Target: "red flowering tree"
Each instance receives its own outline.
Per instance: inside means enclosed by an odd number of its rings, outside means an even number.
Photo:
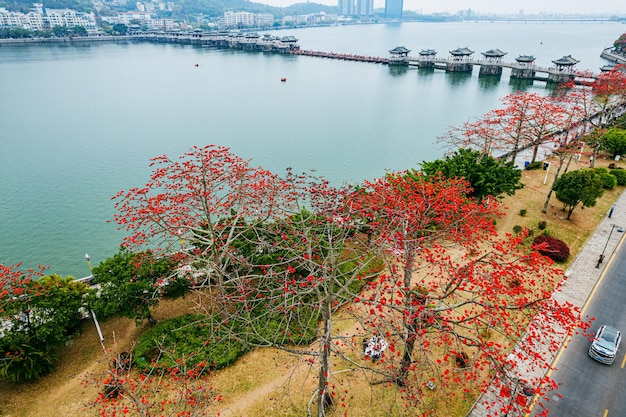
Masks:
[[[509,152],[510,148],[507,143],[501,141],[498,134],[496,125],[490,123],[486,118],[483,118],[472,121],[465,122],[460,126],[452,126],[442,135],[438,137],[438,141],[444,145],[448,152],[453,152],[461,148],[469,148],[488,155],[499,155]]]
[[[108,368],[103,374],[91,374],[82,384],[87,388],[96,384],[99,392],[98,397],[87,404],[90,408],[96,409],[99,416],[103,417],[128,416],[148,417],[161,416],[179,416],[192,417],[207,416],[212,406],[222,399],[214,393],[209,380],[210,372],[205,363],[187,367],[185,358],[179,358],[180,367],[162,367],[156,366],[147,372],[140,373],[132,368],[132,354],[122,351],[114,344],[113,349],[105,351]],[[161,349],[159,356],[177,354]]]
[[[552,185],[548,193],[543,207],[542,212],[546,213],[553,191],[553,187],[561,174],[567,172],[572,160],[581,158],[583,153],[584,141],[587,134],[587,121],[590,116],[590,112],[589,103],[586,99],[590,96],[590,88],[585,86],[576,86],[573,81],[561,85],[554,94],[552,98],[558,104],[560,111],[560,119],[559,128],[561,133],[557,136],[558,142],[555,142],[556,148],[552,153],[556,158],[555,168],[553,171],[553,176]]]
[[[497,375],[504,385],[523,380],[538,392],[543,384],[540,378],[528,378],[517,364],[523,357],[539,368],[549,362],[544,347],[556,348],[561,334],[569,331],[578,324],[577,312],[568,306],[556,303],[551,297],[563,272],[551,266],[551,261],[523,245],[522,237],[496,238],[493,223],[499,212],[495,201],[477,202],[467,198],[468,190],[465,181],[434,177],[426,178],[415,172],[391,174],[377,182],[369,183],[351,197],[349,206],[353,212],[368,220],[372,231],[371,248],[387,261],[389,274],[370,282],[359,297],[366,306],[364,322],[373,332],[388,339],[390,353],[384,358],[386,379],[401,387],[409,404],[428,416],[430,410],[456,398],[472,399],[476,392],[486,388],[491,376]],[[552,325],[547,342],[540,327],[527,332],[529,322],[537,314],[542,315],[541,323]],[[516,342],[522,343],[524,354],[513,357],[509,354]]]
[[[496,156],[505,155],[514,162],[521,149],[532,148],[533,152],[531,162],[537,158],[539,148],[543,143],[558,140],[551,134],[559,130],[563,120],[563,110],[559,103],[550,97],[528,92],[515,92],[501,99],[503,107],[492,110],[476,121],[464,124],[462,128],[453,128],[438,140],[451,145],[453,149],[469,147]]]
[[[177,160],[173,160],[164,155],[153,159],[152,164],[155,168],[148,183],[144,186],[122,191],[114,197],[118,211],[114,218],[120,226],[132,233],[122,243],[132,251],[148,247],[177,259],[181,267],[176,273],[186,275],[196,287],[204,287],[210,289],[224,321],[230,315],[229,308],[235,294],[242,294],[243,299],[248,293],[247,284],[253,280],[246,275],[251,273],[251,257],[257,252],[240,250],[243,245],[263,248],[263,227],[284,216],[283,199],[288,199],[285,182],[274,174],[259,167],[253,167],[245,160],[231,153],[227,148],[212,145],[204,147],[194,147]]]
[[[391,260],[390,268],[393,273],[390,278],[391,282],[379,281],[383,288],[397,287],[400,296],[400,303],[406,313],[403,318],[406,335],[404,339],[404,353],[399,372],[395,379],[401,385],[405,385],[410,366],[413,348],[418,336],[417,323],[415,317],[420,297],[415,291],[412,281],[417,260],[434,242],[464,242],[469,248],[475,245],[486,236],[495,233],[492,216],[497,215],[493,201],[486,199],[483,205],[467,197],[467,193],[471,191],[464,180],[432,176],[428,178],[416,171],[390,174],[384,178],[374,182],[368,182],[352,196],[349,207],[362,218],[370,219],[369,224],[376,238],[370,242],[374,251],[382,250],[381,256]],[[398,281],[394,283],[393,277],[399,274]]]
[[[333,315],[343,304],[357,295],[362,282],[376,275],[375,258],[367,255],[356,245],[346,245],[356,226],[339,214],[346,190],[333,188],[326,181],[306,175],[296,175],[289,171],[282,178],[260,168],[255,168],[223,147],[193,148],[176,162],[164,156],[154,159],[155,169],[147,185],[121,192],[115,197],[118,210],[115,220],[132,233],[124,243],[135,250],[147,246],[169,253],[176,251],[181,266],[196,286],[208,288],[211,297],[204,310],[208,321],[228,337],[256,346],[271,346],[287,350],[304,358],[312,366],[317,367],[318,387],[311,398],[309,413],[316,407],[318,416],[323,416],[331,402],[331,355],[338,352],[333,341]]]
[[[587,98],[590,111],[590,116],[588,120],[594,131],[589,140],[590,144],[593,148],[593,155],[591,167],[593,167],[596,158],[601,146],[601,138],[604,133],[604,128],[617,117],[618,110],[626,105],[626,73],[620,70],[624,65],[620,65],[613,70],[600,73],[591,85],[591,93]]]
[[[253,346],[273,346],[294,353],[316,370],[317,386],[309,401],[308,414],[323,417],[337,398],[333,381],[337,360],[352,368],[369,369],[402,387],[413,408],[425,406],[410,399],[422,397],[420,390],[433,380],[450,390],[457,382],[447,360],[454,358],[471,366],[464,378],[480,382],[479,376],[513,366],[505,354],[527,326],[530,317],[541,309],[556,284],[555,271],[536,253],[522,251],[519,239],[495,240],[494,220],[500,215],[496,200],[486,198],[479,202],[468,197],[469,189],[465,180],[423,175],[415,171],[392,174],[354,189],[333,188],[324,180],[289,172],[282,178],[259,168],[254,168],[222,147],[193,148],[177,162],[160,156],[150,182],[145,186],[117,194],[118,223],[132,232],[126,243],[136,249],[147,244],[165,251],[179,250],[178,259],[196,285],[209,288],[210,300],[204,307],[207,325],[219,327],[221,337],[237,339]],[[365,336],[363,330],[338,334],[333,320],[340,310],[357,318],[364,327],[388,339],[390,356],[383,358],[388,367],[382,371],[355,358],[355,351],[363,351],[356,336]],[[564,307],[559,322],[569,330],[576,318]],[[387,264],[386,273],[380,272],[380,260]],[[495,340],[481,334],[502,335]]]

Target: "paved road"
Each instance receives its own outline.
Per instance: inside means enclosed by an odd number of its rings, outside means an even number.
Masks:
[[[589,339],[583,335],[575,335],[556,362],[556,370],[551,376],[560,386],[559,391],[552,393],[546,408],[550,410],[549,417],[626,417],[626,397],[622,388],[626,380],[626,343],[622,344],[615,362],[609,366],[597,362],[590,358],[587,353],[590,343]],[[603,324],[607,324],[626,332],[626,310],[624,302],[626,291],[626,245],[621,245],[605,272],[600,278],[596,290],[589,300],[583,315],[596,318],[589,330],[594,333]]]

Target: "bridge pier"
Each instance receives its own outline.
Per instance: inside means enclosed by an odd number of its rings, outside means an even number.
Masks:
[[[512,68],[510,77],[513,79],[529,79],[531,80],[535,78],[536,74],[535,70],[532,68],[524,67],[526,68]]]
[[[473,63],[459,62],[449,62],[446,69],[449,72],[472,72],[473,67]]]
[[[482,64],[480,66],[479,75],[501,75],[502,73],[502,66],[498,65]]]
[[[575,78],[574,74],[570,73],[566,73],[550,72],[547,78],[547,82],[554,83],[562,83],[570,81],[574,79]]]

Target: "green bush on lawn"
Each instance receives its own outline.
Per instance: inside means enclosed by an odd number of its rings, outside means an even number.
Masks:
[[[134,349],[134,360],[136,365],[141,372],[147,373],[154,367],[177,368],[183,363],[185,369],[193,368],[204,362],[213,369],[222,368],[232,363],[249,349],[232,338],[226,337],[230,329],[223,327],[215,328],[208,323],[206,316],[189,314],[161,322],[144,334]]]
[[[219,369],[231,364],[248,351],[254,344],[303,345],[311,343],[315,338],[317,329],[318,311],[307,307],[299,307],[282,314],[276,313],[269,315],[258,314],[258,319],[250,321],[244,325],[236,322],[219,323],[219,316],[210,317],[190,314],[160,322],[142,336],[133,353],[135,365],[142,373],[148,373],[154,368],[178,368],[183,371],[205,364],[212,369]],[[259,304],[258,309],[263,309]]]

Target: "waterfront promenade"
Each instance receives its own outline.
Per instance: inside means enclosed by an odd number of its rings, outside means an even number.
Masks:
[[[604,270],[611,261],[618,246],[623,240],[626,233],[620,232],[618,226],[626,225],[626,193],[622,193],[616,203],[610,218],[606,215],[580,252],[565,274],[567,279],[559,292],[552,296],[561,303],[568,302],[578,308],[583,308]],[[503,404],[501,387],[494,383],[488,391],[479,398],[466,417],[495,417],[507,415],[519,417],[526,415],[524,403],[533,405],[533,397],[524,398],[524,394],[520,392],[519,387],[511,386],[509,392],[518,393],[522,398],[510,398],[517,408],[517,413],[512,411],[507,414],[500,410]],[[547,362],[539,367],[531,362],[519,364],[520,379],[528,381],[541,379],[548,371],[559,351],[567,340],[567,336],[563,336],[557,350],[546,343],[544,352],[540,352]],[[597,269],[598,259],[601,254],[605,255],[605,261]],[[519,406],[517,400],[522,404]]]

